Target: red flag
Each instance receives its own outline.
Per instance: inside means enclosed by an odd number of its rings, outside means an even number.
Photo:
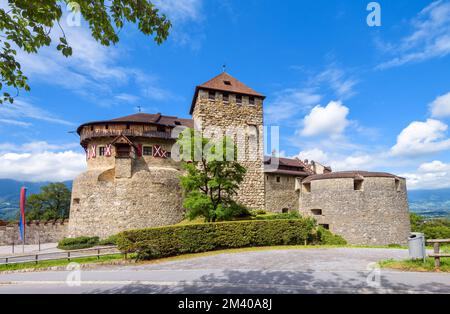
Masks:
[[[25,237],[25,229],[26,225],[25,214],[26,192],[26,188],[24,187],[21,188],[20,197],[20,217],[19,226],[20,236],[20,240],[24,241]]]

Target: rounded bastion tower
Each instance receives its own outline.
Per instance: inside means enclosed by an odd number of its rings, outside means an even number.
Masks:
[[[318,223],[335,233],[344,237],[350,244],[371,245],[405,244],[410,234],[410,228],[409,209],[407,197],[406,180],[391,174],[378,172],[354,171],[334,172],[310,176],[304,179],[299,186],[300,192],[300,213],[314,217]]]
[[[104,238],[124,230],[167,225],[178,223],[183,219],[182,194],[179,184],[179,177],[182,173],[179,164],[170,158],[170,152],[175,140],[170,134],[175,127],[193,127],[193,120],[155,114],[140,113],[112,120],[87,123],[80,126],[77,131],[80,137],[80,143],[86,152],[87,164],[87,171],[78,176],[73,183],[72,198],[68,231],[69,237],[86,236],[97,236]]]

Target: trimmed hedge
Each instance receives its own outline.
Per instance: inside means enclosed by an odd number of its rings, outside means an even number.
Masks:
[[[74,250],[88,248],[93,247],[97,245],[99,245],[99,237],[79,237],[75,238],[65,238],[59,241],[58,244],[57,248],[65,250]]]
[[[137,259],[148,259],[174,256],[189,253],[196,253],[222,249],[284,245],[320,244],[331,239],[336,240],[335,236],[328,232],[317,228],[314,220],[309,218],[291,220],[277,220],[243,221],[169,226],[126,231],[119,234],[117,238],[118,249],[125,253],[137,253]],[[340,244],[345,244],[345,240],[339,237]]]

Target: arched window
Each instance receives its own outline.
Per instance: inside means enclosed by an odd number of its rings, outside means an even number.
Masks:
[[[312,209],[311,212],[313,215],[320,216],[323,214],[322,209]]]

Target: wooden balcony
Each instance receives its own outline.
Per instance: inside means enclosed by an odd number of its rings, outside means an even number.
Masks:
[[[151,131],[144,132],[144,131],[133,130],[129,129],[123,130],[104,130],[86,131],[82,132],[80,138],[80,142],[84,142],[86,140],[95,138],[110,137],[116,137],[120,135],[124,135],[128,137],[141,137],[154,138],[167,139],[171,139],[171,134],[167,132]]]

